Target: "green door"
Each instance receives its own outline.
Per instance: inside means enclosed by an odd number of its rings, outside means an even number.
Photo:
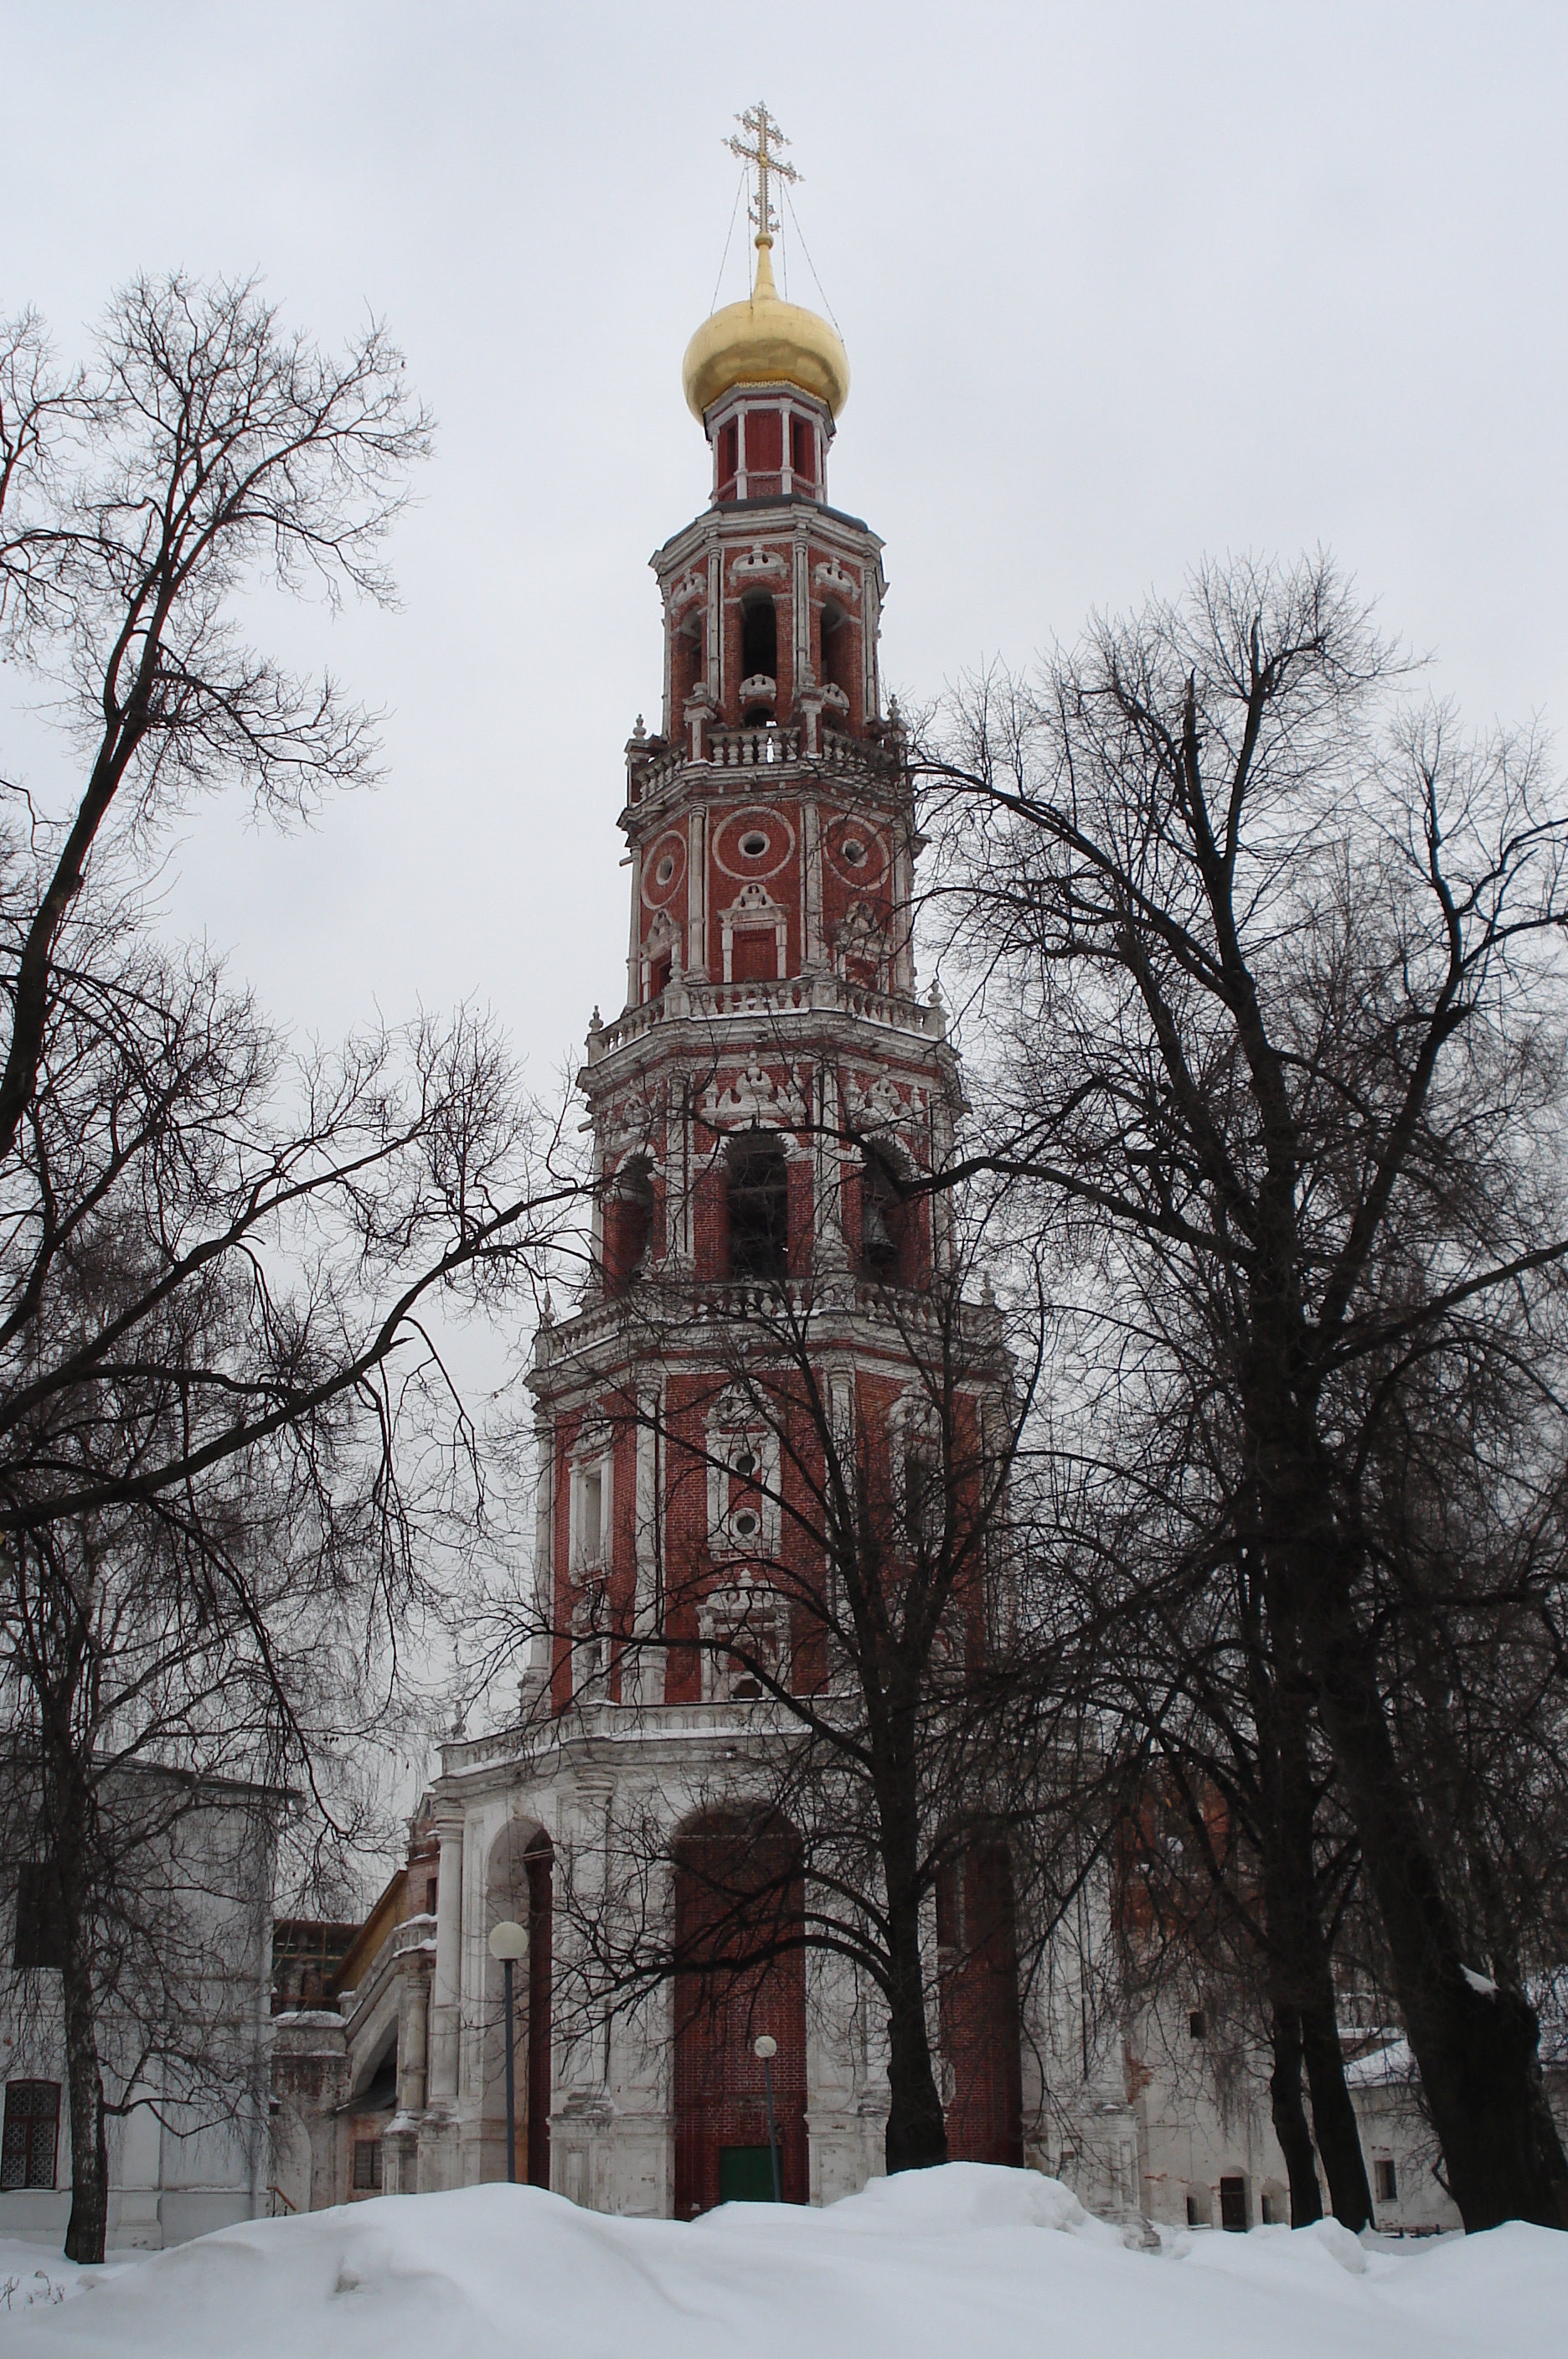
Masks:
[[[721,2147],[719,2153],[719,2198],[721,2202],[733,2201],[774,2201],[774,2190],[770,2148],[768,2145]]]

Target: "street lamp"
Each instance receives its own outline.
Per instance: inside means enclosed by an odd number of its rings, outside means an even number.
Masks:
[[[781,2202],[780,2168],[771,2076],[771,2061],[778,2052],[776,2040],[769,2035],[762,2034],[754,2042],[754,2054],[762,2061],[764,2070],[769,2147],[774,2201]]]
[[[528,1953],[528,1936],[524,1928],[514,1920],[501,1920],[492,1930],[487,1942],[491,1955],[503,1964],[504,1978],[506,2122],[506,2180],[516,2182],[514,2015],[514,1963]]]

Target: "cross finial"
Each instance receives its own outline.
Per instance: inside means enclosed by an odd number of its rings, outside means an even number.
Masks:
[[[762,101],[735,118],[750,136],[749,141],[732,135],[726,143],[734,155],[755,167],[757,174],[757,197],[750,214],[757,226],[758,246],[770,245],[777,223],[769,201],[768,188],[769,175],[788,183],[796,183],[800,177],[792,166],[779,159],[777,152],[789,144]]]

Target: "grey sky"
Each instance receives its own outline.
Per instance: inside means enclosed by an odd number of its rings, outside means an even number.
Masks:
[[[848,346],[855,381],[833,461],[833,495],[887,538],[887,676],[918,696],[987,654],[1018,658],[1217,552],[1330,544],[1475,721],[1565,712],[1563,249],[1568,14],[1558,8],[1294,5],[537,6],[19,5],[7,5],[0,303],[38,302],[71,350],[112,285],[137,267],[262,273],[291,318],[335,339],[370,308],[387,316],[441,430],[396,551],[405,611],[279,616],[272,638],[388,706],[387,787],[330,809],[313,833],[280,840],[211,806],[186,831],[169,901],[173,921],[223,944],[277,1016],[329,1037],[364,1014],[481,996],[503,1011],[540,1083],[624,985],[625,876],[617,870],[622,745],[637,708],[657,709],[659,614],[645,559],[706,496],[705,449],[679,391],[684,342],[710,305],[737,177],[721,145],[736,110],[764,94],[791,136],[800,219]],[[69,775],[35,734],[6,732],[46,804]],[[791,245],[789,291],[816,302],[800,249]],[[737,226],[724,294],[739,294],[745,246]]]

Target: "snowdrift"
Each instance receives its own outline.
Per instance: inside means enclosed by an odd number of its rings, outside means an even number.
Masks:
[[[1127,2248],[1118,2230],[1089,2218],[1064,2187],[1031,2173],[958,2165],[882,2181],[824,2211],[732,2204],[691,2224],[605,2218],[537,2190],[495,2186],[358,2205],[223,2231],[133,2267],[68,2277],[65,2301],[0,2315],[0,2352],[137,2359],[1549,2359],[1568,2348],[1568,2236],[1517,2224],[1483,2236],[1391,2250],[1334,2226],[1179,2235],[1159,2253]]]

